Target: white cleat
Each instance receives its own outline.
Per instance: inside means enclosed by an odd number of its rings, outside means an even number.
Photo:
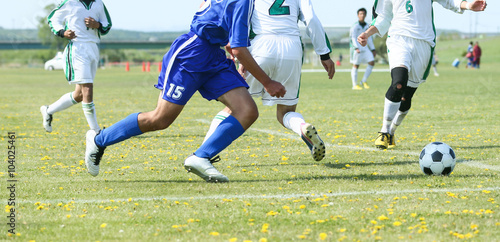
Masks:
[[[301,137],[302,139],[307,145],[311,151],[312,158],[316,161],[321,161],[325,156],[325,145],[324,143],[319,136],[314,126],[308,123],[301,125],[301,133],[302,131]]]
[[[88,130],[86,134],[86,142],[85,163],[86,165],[89,173],[93,176],[97,176],[99,173],[99,165],[105,149],[107,148],[105,147],[101,148],[95,144],[95,136],[97,135],[96,131],[92,130]]]
[[[215,182],[215,183],[219,182],[223,183],[224,182],[229,182],[229,178],[222,174],[212,165],[212,161],[207,158],[202,158],[198,157],[193,154],[186,158],[184,163],[184,167],[188,172],[192,172],[208,182]]]
[[[42,115],[43,121],[43,126],[47,133],[48,132],[52,132],[52,128],[51,124],[52,120],[52,115],[47,113],[48,106],[46,105],[44,105],[40,107],[40,111]]]

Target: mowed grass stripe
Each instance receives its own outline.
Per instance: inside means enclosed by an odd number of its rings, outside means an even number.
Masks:
[[[379,195],[389,195],[404,194],[425,193],[468,192],[491,191],[496,191],[500,190],[500,187],[488,187],[484,188],[467,188],[445,189],[431,189],[427,190],[421,189],[399,190],[371,190],[367,191],[339,192],[312,194],[301,194],[297,193],[291,194],[266,194],[258,195],[254,194],[234,195],[195,196],[183,197],[158,196],[154,197],[146,197],[132,198],[133,201],[145,201],[162,200],[175,201],[198,200],[211,200],[234,199],[277,199],[300,198],[336,197],[341,196]],[[98,199],[82,200],[74,199],[76,200],[68,199],[55,199],[44,201],[30,201],[32,200],[21,201],[18,203],[34,203],[38,202],[43,203],[52,204],[60,202],[66,203],[70,202],[81,203],[94,203],[109,202],[110,200],[117,201],[126,201],[131,198],[108,198],[104,200]]]
[[[406,151],[396,150],[381,150],[377,148],[369,147],[358,146],[348,145],[336,145],[326,142],[324,144],[328,147],[343,148],[351,150],[361,150],[382,152],[386,152],[412,155],[416,157],[421,153],[419,152]],[[457,163],[463,164],[472,167],[481,169],[485,169],[493,171],[500,171],[500,166],[495,166],[484,164],[478,161],[474,160],[469,160],[457,159]],[[250,131],[254,131],[258,132],[271,134],[276,136],[280,136],[300,141],[300,138],[296,135],[279,132],[271,130],[254,128],[250,128]],[[197,119],[196,121],[207,124],[210,124],[210,121],[202,119]]]

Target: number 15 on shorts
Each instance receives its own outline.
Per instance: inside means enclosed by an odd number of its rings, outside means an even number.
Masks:
[[[170,84],[170,87],[166,95],[167,97],[172,98],[176,100],[178,100],[182,97],[182,93],[185,89],[185,88],[181,86],[177,86],[174,84]]]

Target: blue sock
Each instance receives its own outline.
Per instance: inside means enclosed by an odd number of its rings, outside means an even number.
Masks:
[[[235,140],[245,132],[244,128],[242,126],[237,119],[230,115],[223,121],[219,125],[214,132],[199,148],[194,154],[199,157],[204,158],[212,158],[231,144]]]
[[[139,113],[135,113],[128,116],[124,119],[116,123],[108,128],[101,130],[99,134],[95,138],[95,144],[101,147],[105,147],[125,140],[134,136],[139,135],[143,133],[139,128],[138,123],[138,117]]]

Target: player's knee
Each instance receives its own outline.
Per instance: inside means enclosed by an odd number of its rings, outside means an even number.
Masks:
[[[408,70],[406,68],[402,67],[397,67],[391,70],[392,85],[391,85],[393,89],[395,89],[397,91],[403,91],[406,87],[408,82],[409,76]]]
[[[83,98],[83,96],[82,92],[73,92],[73,95],[72,96],[74,100],[78,103],[82,102]]]
[[[400,108],[399,106],[399,111],[404,112],[408,111],[411,107],[412,98],[411,100],[411,98],[409,99],[404,99],[401,103]]]
[[[394,102],[400,102],[403,95],[404,91],[407,86],[408,80],[408,71],[406,68],[402,67],[397,67],[391,70],[392,83],[387,92],[386,93],[386,98],[391,101]]]
[[[400,106],[399,111],[404,112],[408,111],[411,107],[412,102],[412,98],[417,88],[407,87],[404,92],[402,99],[401,105]]]

